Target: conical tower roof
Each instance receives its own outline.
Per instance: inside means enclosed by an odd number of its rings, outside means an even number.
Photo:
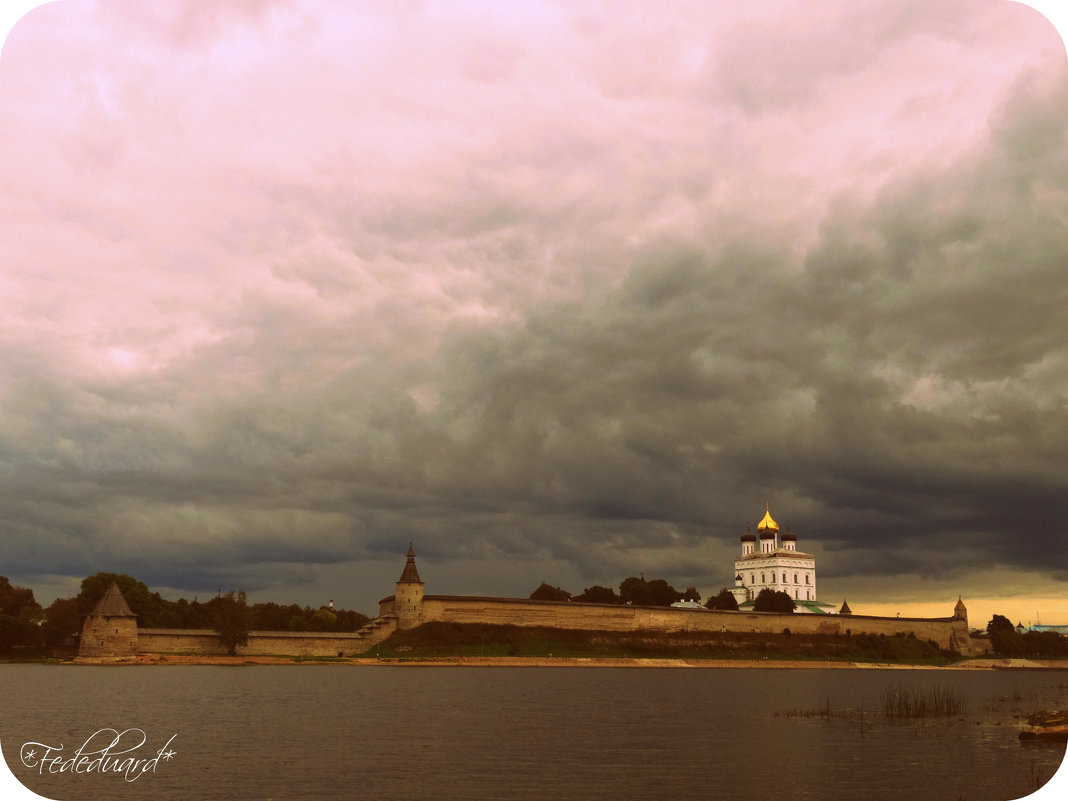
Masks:
[[[848,604],[847,600],[844,599],[841,607],[838,614],[843,615],[847,615],[852,614],[851,610]]]
[[[407,555],[407,561],[398,583],[423,584],[419,576],[415,563],[415,554],[411,542]]]
[[[136,617],[129,607],[116,582],[114,580],[99,601],[91,614],[97,616],[120,617]]]

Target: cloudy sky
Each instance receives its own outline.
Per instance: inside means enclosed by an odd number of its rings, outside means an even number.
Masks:
[[[740,534],[770,509],[816,557],[820,598],[864,612],[948,614],[960,593],[980,626],[994,613],[1068,623],[1068,64],[1058,32],[1032,8],[1002,0],[582,3],[63,0],[33,9],[7,36],[0,64],[0,568],[47,603],[99,570],[130,573],[173,599],[241,587],[255,600],[336,604],[370,613],[392,589],[411,540],[429,593],[526,595],[544,580],[575,592],[639,573],[713,593],[731,582]]]

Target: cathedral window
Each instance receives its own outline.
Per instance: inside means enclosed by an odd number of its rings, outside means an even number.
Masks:
[[[807,573],[806,575],[806,584],[809,584],[810,582],[810,577]]]
[[[766,578],[765,574],[762,573],[761,576],[761,582],[762,584],[766,583]]]
[[[788,574],[784,573],[782,575],[782,583],[787,583],[787,575]]]
[[[798,578],[798,574],[794,572],[794,576],[793,581],[795,584],[799,583]]]

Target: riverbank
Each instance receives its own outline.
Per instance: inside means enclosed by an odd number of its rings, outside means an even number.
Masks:
[[[480,657],[476,656],[391,658],[358,657],[348,658],[306,658],[278,656],[221,656],[154,654],[144,654],[130,657],[96,658],[79,658],[62,664],[87,665],[207,665],[230,666],[271,665],[331,665],[419,667],[569,667],[632,668],[739,668],[792,669],[862,669],[937,670],[1068,670],[1068,661],[983,658],[969,659],[945,665],[842,661],[752,659],[691,659],[612,657]]]

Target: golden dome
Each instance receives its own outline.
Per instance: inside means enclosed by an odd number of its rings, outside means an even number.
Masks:
[[[770,514],[769,506],[766,503],[766,511],[764,517],[758,525],[758,531],[763,531],[765,530],[774,532],[778,532],[779,528],[778,524],[773,519]]]

